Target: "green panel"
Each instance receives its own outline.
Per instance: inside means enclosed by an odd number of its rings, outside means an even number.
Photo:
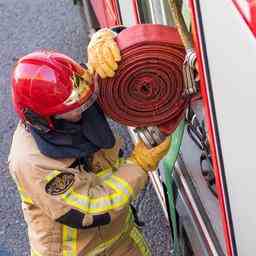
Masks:
[[[178,239],[177,229],[176,212],[174,203],[173,186],[173,178],[172,173],[173,175],[174,166],[178,156],[180,149],[181,144],[183,137],[185,125],[185,121],[183,119],[179,125],[171,136],[172,140],[171,142],[171,146],[167,154],[164,159],[163,163],[164,167],[164,178],[167,190],[169,208],[170,210],[170,216],[173,230],[174,238],[174,248],[175,254],[173,255],[177,256],[180,255],[180,251]]]

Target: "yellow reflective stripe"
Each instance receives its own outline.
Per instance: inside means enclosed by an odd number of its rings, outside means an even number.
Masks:
[[[33,204],[32,199],[28,197],[22,196],[24,195],[21,195],[21,199],[23,203],[29,204]]]
[[[99,172],[99,173],[96,174],[96,176],[97,176],[103,180],[105,180],[109,178],[113,173],[114,169],[113,171],[113,168],[108,168],[104,170]],[[119,159],[115,162],[114,167],[115,168],[119,168],[121,165],[126,163],[126,159],[124,158],[117,158]]]
[[[98,211],[97,209],[101,209],[103,211],[109,210],[117,207],[121,207],[119,205],[120,202],[123,202],[123,195],[122,195],[118,193],[114,193],[116,194],[112,194],[100,197],[101,198],[96,198],[90,199],[90,207],[96,209],[96,211],[96,212]]]
[[[123,158],[120,158],[116,161],[115,166],[117,168],[119,168],[121,165],[126,163],[126,159],[122,157]]]
[[[86,256],[95,256],[99,254],[105,250],[109,248],[117,241],[121,238],[122,234],[121,232],[120,234],[119,234],[112,239],[106,242],[101,244],[97,247],[91,252],[90,253],[85,255]]]
[[[38,253],[38,252],[33,249],[31,249],[31,256],[42,256],[42,255]]]
[[[66,192],[61,196],[64,201],[69,205],[77,208],[83,212],[87,214],[97,214],[121,207],[128,203],[133,192],[129,184],[120,178],[116,176],[112,175],[109,179],[102,182],[107,186],[114,190],[114,193],[96,198],[91,198],[87,195],[80,194],[76,192],[72,189]]]
[[[61,225],[63,226],[63,256],[77,256],[77,229],[69,227],[65,225]]]
[[[133,228],[130,233],[130,236],[134,243],[137,249],[140,251],[141,255],[146,256],[151,256],[151,253],[147,243],[142,234],[137,228],[138,227],[133,227]]]
[[[109,178],[112,174],[112,168],[108,168],[108,169],[102,171],[96,174],[96,176],[103,180],[105,180]]]
[[[18,185],[17,187],[21,198],[22,202],[28,204],[33,204],[33,203],[32,199],[28,196],[22,187]]]
[[[87,214],[89,213],[92,214],[96,213],[96,214],[101,212],[106,211],[112,208],[111,205],[111,200],[110,198],[114,195],[105,196],[95,199],[91,199],[87,196],[85,195],[79,194],[71,190],[69,194],[64,194],[62,197],[65,202],[71,206],[78,208],[78,209]]]
[[[121,184],[122,184],[123,187],[128,191],[129,195],[132,195],[134,193],[133,189],[129,184],[129,183],[117,176],[113,175],[112,177],[113,179]]]
[[[101,244],[94,249],[94,250],[84,256],[95,256],[99,254],[105,250],[109,248],[117,241],[126,233],[127,233],[130,227],[133,223],[133,216],[131,211],[129,208],[129,212],[127,217],[126,220],[124,229],[117,235],[110,240],[107,241]]]
[[[45,179],[48,183],[50,181],[61,173],[60,171],[56,170],[53,171],[48,175],[45,177]]]
[[[88,196],[79,194],[73,191],[68,194],[64,194],[62,197],[65,202],[71,206],[75,207],[79,209],[83,212],[88,214],[97,214],[113,209],[119,208],[124,205],[129,201],[129,198],[125,197],[121,194],[117,193],[100,197],[101,198],[90,199]]]
[[[131,159],[131,158],[127,159],[126,159],[125,163],[129,164],[138,165],[136,161]]]
[[[104,181],[104,183],[111,187],[114,190],[123,193],[129,197],[130,196],[133,194],[133,190],[131,186],[124,180],[117,176],[113,175],[108,180]]]

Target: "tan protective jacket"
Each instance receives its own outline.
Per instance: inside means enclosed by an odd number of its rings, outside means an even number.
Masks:
[[[109,255],[113,256],[124,255],[150,255],[149,250],[141,234],[135,226],[132,215],[129,209],[129,203],[147,183],[147,174],[139,167],[131,163],[125,163],[117,158],[122,143],[119,138],[112,149],[98,151],[93,155],[92,166],[93,172],[88,172],[74,168],[68,168],[76,159],[53,159],[41,154],[33,138],[23,125],[19,124],[14,134],[9,159],[10,172],[16,183],[21,196],[24,216],[28,226],[28,231],[31,248],[31,254],[37,256],[74,256]],[[84,226],[92,225],[93,215],[109,212],[112,221],[106,225],[85,229],[75,229],[60,223],[55,220],[69,212],[72,208],[85,214],[83,221]]]

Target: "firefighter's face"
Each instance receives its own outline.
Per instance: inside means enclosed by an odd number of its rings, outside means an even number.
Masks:
[[[96,99],[96,93],[93,98],[92,96],[90,101],[88,101],[88,100],[80,105],[79,107],[66,113],[60,114],[55,116],[56,119],[63,119],[72,122],[77,122],[81,119],[82,115],[82,113],[88,109],[94,102]]]

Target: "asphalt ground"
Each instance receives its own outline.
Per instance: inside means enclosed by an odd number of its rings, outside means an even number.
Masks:
[[[81,18],[79,8],[73,5],[71,0],[38,0],[34,1],[28,0],[0,0],[0,107],[0,198],[0,256],[9,256],[7,255],[24,256],[29,255],[29,248],[26,231],[26,227],[21,210],[20,201],[15,185],[8,172],[7,161],[12,135],[18,120],[11,105],[10,78],[12,68],[18,58],[37,49],[46,48],[55,49],[68,55],[80,62],[84,62],[86,54],[85,50],[88,40],[86,29],[86,25]],[[140,203],[139,208],[139,216],[146,224],[143,231],[152,249],[153,255],[162,256],[170,255],[170,238],[168,225],[164,218],[158,201],[151,185],[149,185],[143,198],[139,197],[136,204]],[[123,136],[126,142],[126,153],[131,152],[131,144],[127,132],[123,127],[112,122],[112,126],[115,131]]]

